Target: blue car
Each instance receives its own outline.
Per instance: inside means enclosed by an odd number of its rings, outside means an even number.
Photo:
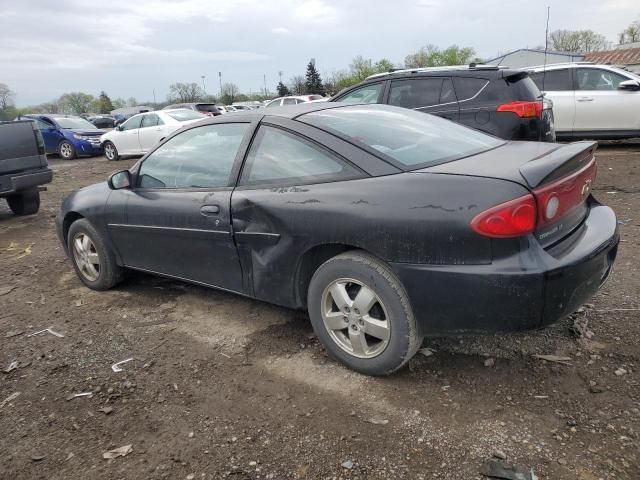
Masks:
[[[28,114],[18,118],[24,120],[34,120],[44,139],[46,154],[58,154],[62,159],[69,160],[77,157],[102,155],[103,150],[100,143],[100,136],[106,132],[96,127],[88,121],[78,116],[57,114]]]

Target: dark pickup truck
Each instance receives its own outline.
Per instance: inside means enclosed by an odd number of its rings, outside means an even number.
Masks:
[[[48,167],[43,138],[35,123],[29,119],[24,121],[0,122],[0,198],[6,198],[8,205],[15,215],[29,215],[37,212],[40,205],[39,191],[45,189],[41,185],[52,182],[52,172]]]

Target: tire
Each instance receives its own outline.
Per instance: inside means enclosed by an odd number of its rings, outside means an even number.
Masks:
[[[75,147],[68,141],[64,140],[59,144],[58,149],[58,153],[61,158],[65,160],[70,160],[76,158],[76,154]]]
[[[30,190],[7,197],[7,203],[14,214],[19,216],[30,215],[37,213],[40,205],[40,198],[39,191],[35,190]]]
[[[69,255],[77,275],[86,286],[94,290],[109,290],[123,279],[123,269],[117,265],[114,254],[106,245],[97,230],[85,219],[79,219],[72,224],[67,235],[67,242]],[[81,249],[75,244],[78,240],[83,248]]]
[[[355,371],[369,375],[388,375],[405,365],[416,353],[422,340],[418,333],[415,320],[408,297],[402,285],[389,266],[369,254],[359,251],[350,251],[329,259],[316,270],[310,282],[308,292],[308,311],[314,331],[331,356]],[[345,301],[335,301],[339,296]],[[338,308],[340,303],[346,308]]]
[[[119,160],[120,157],[116,147],[111,141],[106,141],[104,144],[104,154],[108,161],[115,161]]]

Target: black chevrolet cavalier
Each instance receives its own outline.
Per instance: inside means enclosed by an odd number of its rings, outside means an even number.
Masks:
[[[565,145],[528,142],[507,142],[434,116],[390,106],[314,104],[206,119],[175,132],[130,169],[114,173],[107,182],[87,187],[65,198],[57,223],[58,234],[82,282],[91,289],[106,290],[120,281],[126,269],[155,273],[297,309],[306,308],[318,338],[332,355],[356,371],[374,375],[390,373],[405,364],[416,352],[425,336],[450,333],[504,331],[542,327],[572,312],[598,290],[612,269],[619,239],[615,214],[590,194],[596,172],[595,143],[584,142]]]

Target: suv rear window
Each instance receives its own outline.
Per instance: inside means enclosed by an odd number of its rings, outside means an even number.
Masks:
[[[425,114],[417,111],[384,105],[354,105],[311,112],[297,118],[302,121],[334,134],[383,158],[402,169],[411,170],[458,159],[479,153],[503,145],[504,141],[439,117]]]
[[[475,78],[461,77],[454,77],[453,79],[455,90],[456,95],[459,100],[466,100],[471,98],[478,94],[478,93],[488,82],[488,80]]]
[[[541,97],[541,93],[534,82],[524,71],[523,73],[509,76],[502,79],[496,79],[490,82],[485,89],[482,90],[478,100],[489,102],[531,101],[535,101]]]

